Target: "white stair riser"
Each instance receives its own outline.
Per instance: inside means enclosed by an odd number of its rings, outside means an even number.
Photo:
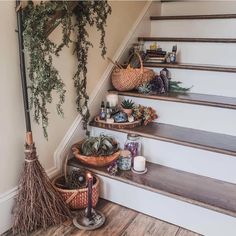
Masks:
[[[125,96],[120,96],[121,98],[126,99],[131,99],[137,104],[141,104],[145,106],[149,106],[153,108],[157,111],[158,116],[157,122],[175,125],[183,127],[191,128],[196,129],[225,134],[234,135],[236,134],[236,127],[235,123],[236,117],[236,110],[230,109],[226,109],[208,106],[196,105],[189,104],[164,101],[149,99],[138,98]]]
[[[185,63],[206,64],[218,65],[227,66],[235,66],[236,50],[236,44],[230,43],[204,43],[184,42],[156,42],[164,51],[171,52],[173,47],[176,43],[178,49],[177,54],[177,62]],[[146,42],[145,47],[149,50],[151,42]]]
[[[236,157],[208,151],[203,150],[161,141],[147,138],[142,138],[142,153],[147,159],[150,162],[166,166],[184,171],[193,173],[209,177],[236,184],[236,173],[235,169],[236,163]],[[127,134],[120,132],[113,131],[92,127],[92,135],[97,136],[101,133],[104,133],[113,137],[118,140],[122,149],[124,148],[124,144],[127,137]]]
[[[184,83],[180,86],[187,87],[192,87],[191,90],[192,93],[199,93],[211,95],[225,96],[232,97],[236,97],[236,73],[215,72],[209,71],[184,70],[182,69],[167,69],[170,71],[171,75],[172,81],[180,81]],[[154,69],[159,75],[159,73],[162,68],[151,68]]]
[[[206,14],[204,15],[213,14],[235,14],[236,10],[236,2],[234,1],[193,1],[189,0],[191,1],[178,1],[174,2],[162,3],[162,7],[161,11],[162,15],[201,15]]]
[[[236,37],[236,31],[235,27],[236,23],[236,19],[217,19],[213,20],[171,20],[151,21],[151,36],[156,37],[195,37],[197,38],[202,37],[211,38],[209,37],[228,38],[232,38]]]
[[[225,215],[188,203],[181,201],[156,193],[139,188],[135,186],[131,185],[102,176],[99,176],[101,181],[101,197],[108,200],[119,204],[137,211],[157,218],[174,224],[207,236],[220,236],[224,235],[231,236],[235,236],[236,218]]]

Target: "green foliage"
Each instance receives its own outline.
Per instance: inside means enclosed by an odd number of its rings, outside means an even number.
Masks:
[[[37,5],[30,1],[24,11],[24,45],[27,51],[29,58],[29,78],[30,100],[30,104],[34,114],[34,118],[37,123],[41,123],[44,133],[47,138],[47,128],[49,120],[48,117],[49,113],[47,105],[52,102],[52,95],[55,91],[58,95],[58,101],[56,106],[58,114],[63,115],[62,105],[65,100],[65,85],[57,70],[53,64],[53,56],[58,56],[63,47],[72,43],[71,34],[73,31],[76,35],[74,54],[77,56],[78,61],[77,70],[73,78],[75,87],[77,94],[76,102],[78,111],[82,116],[85,130],[89,119],[88,100],[89,98],[86,91],[87,85],[87,72],[88,50],[92,45],[89,40],[89,36],[87,31],[86,26],[95,26],[101,34],[100,42],[101,54],[104,58],[106,51],[105,40],[105,29],[107,17],[111,12],[111,8],[105,0],[103,1],[80,1],[74,2],[75,6],[74,10],[71,9],[72,2],[68,1],[49,1],[41,2]],[[62,25],[62,42],[58,45],[51,41],[48,37],[48,33],[49,21],[51,28],[60,24]],[[53,22],[52,17],[59,12],[63,12],[62,16]],[[71,22],[74,15],[76,19],[75,22]]]
[[[143,94],[147,94],[151,92],[151,87],[150,83],[144,83],[142,84],[137,88],[138,92]]]
[[[125,109],[132,109],[134,106],[134,102],[132,100],[126,99],[128,100],[124,99],[121,104],[121,106]]]
[[[170,82],[169,87],[171,89],[168,89],[172,92],[183,92],[183,93],[188,91],[193,87],[188,88],[184,88],[180,86],[182,83],[183,82],[177,81],[170,81],[169,84]]]
[[[107,156],[112,154],[118,150],[118,145],[116,141],[112,138],[108,136],[104,135],[100,135],[99,137],[90,137],[84,140],[82,144],[80,145],[79,149],[82,155],[89,156]]]

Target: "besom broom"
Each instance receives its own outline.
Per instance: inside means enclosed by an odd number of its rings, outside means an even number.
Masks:
[[[13,234],[25,235],[39,228],[45,229],[52,225],[60,224],[72,216],[71,215],[70,211],[58,192],[54,188],[50,180],[38,159],[34,142],[32,136],[30,116],[28,99],[24,52],[23,35],[23,20],[21,4],[20,0],[16,0],[16,5],[17,16],[18,36],[19,46],[20,68],[23,96],[26,128],[25,160],[23,172],[20,180],[18,193],[13,211]]]

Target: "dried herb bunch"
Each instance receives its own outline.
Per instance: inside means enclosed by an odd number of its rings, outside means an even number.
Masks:
[[[101,1],[46,1],[35,4],[30,0],[24,10],[24,45],[29,57],[29,79],[30,103],[33,110],[34,118],[37,123],[41,123],[46,138],[47,136],[47,128],[49,121],[48,117],[49,113],[47,105],[52,102],[52,96],[55,91],[58,95],[58,101],[56,107],[59,115],[63,115],[62,105],[65,100],[65,85],[57,69],[53,63],[53,57],[58,56],[63,47],[74,43],[75,48],[73,53],[77,56],[78,62],[77,70],[73,78],[75,87],[77,94],[76,102],[78,111],[82,116],[84,128],[87,128],[87,123],[89,119],[88,101],[89,97],[86,91],[87,85],[87,72],[88,50],[92,45],[89,39],[89,35],[86,28],[88,26],[95,26],[101,33],[100,43],[101,51],[103,58],[106,52],[105,40],[105,29],[107,17],[111,12],[111,8],[106,0]],[[54,43],[48,38],[49,30],[60,24],[62,27],[62,41],[58,44]],[[72,32],[76,34],[76,40],[72,43],[71,36]],[[60,13],[60,17],[53,21],[55,16]],[[71,20],[74,15],[76,19],[75,22]]]
[[[133,114],[136,120],[137,119],[142,119],[143,124],[146,125],[154,120],[158,118],[158,117],[155,110],[153,108],[140,105],[136,105],[133,109]]]

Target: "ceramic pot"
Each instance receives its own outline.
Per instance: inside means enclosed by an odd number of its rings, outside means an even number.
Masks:
[[[125,112],[128,116],[128,117],[132,115],[133,111],[132,109],[127,109],[123,108],[123,112]]]

